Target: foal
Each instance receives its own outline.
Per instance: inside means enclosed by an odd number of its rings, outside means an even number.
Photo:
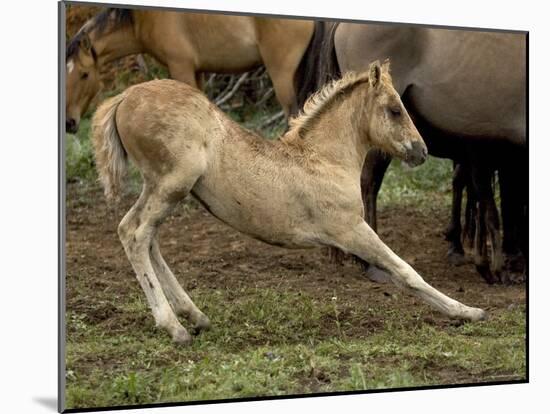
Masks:
[[[118,232],[124,248],[147,298],[157,325],[167,330],[177,343],[188,343],[191,337],[175,315],[187,316],[197,330],[208,328],[209,320],[195,305],[177,281],[161,255],[156,237],[157,228],[172,208],[191,192],[215,217],[246,234],[270,244],[291,248],[325,246],[334,246],[388,271],[395,284],[421,298],[448,316],[475,321],[486,317],[483,310],[466,306],[446,296],[429,285],[406,263],[388,248],[364,221],[360,182],[361,171],[368,148],[377,147],[414,165],[422,164],[427,155],[426,147],[392,85],[388,64],[374,62],[364,74],[347,74],[341,79],[326,86],[306,103],[303,114],[292,121],[290,130],[278,141],[265,140],[243,129],[220,111],[199,91],[179,82],[168,80],[153,81],[134,86],[102,104],[93,118],[93,138],[98,171],[108,199],[118,196],[128,154],[141,172],[144,184],[140,197],[120,223]]]

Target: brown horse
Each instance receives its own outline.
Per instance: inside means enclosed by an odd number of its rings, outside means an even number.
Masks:
[[[153,10],[136,10],[113,8],[104,11],[87,22],[67,45],[67,68],[66,131],[77,132],[80,118],[101,88],[99,69],[105,64],[121,57],[141,53],[148,53],[167,66],[171,78],[182,81],[195,87],[199,85],[198,75],[202,72],[240,73],[264,63],[273,83],[276,96],[287,114],[295,104],[295,94],[293,84],[293,76],[313,32],[313,21],[210,14]]]
[[[291,122],[290,130],[277,141],[266,140],[245,130],[226,116],[199,91],[179,82],[168,80],[149,82],[134,86],[99,106],[93,120],[93,139],[98,171],[109,199],[118,194],[127,158],[131,158],[141,173],[144,181],[141,196],[120,223],[118,230],[124,248],[147,298],[157,324],[168,331],[177,343],[186,343],[192,339],[181,324],[173,311],[188,318],[199,329],[209,327],[208,318],[196,307],[174,277],[161,255],[156,237],[158,227],[171,209],[188,194],[192,194],[217,218],[244,233],[271,244],[291,248],[325,246],[335,246],[387,270],[396,284],[450,316],[475,321],[485,317],[484,310],[468,307],[446,296],[429,285],[406,263],[388,248],[364,221],[360,187],[361,170],[368,148],[377,147],[414,165],[422,163],[427,155],[427,149],[392,85],[387,65],[381,66],[375,61],[367,72],[359,74],[350,73],[338,81],[327,86],[307,102],[303,114]]]
[[[526,203],[526,182],[518,185],[518,179],[506,178],[515,175],[505,169],[527,170],[526,131],[526,37],[524,33],[503,33],[370,24],[332,23],[321,23],[316,25],[314,36],[297,73],[296,84],[299,88],[298,104],[327,80],[349,70],[362,70],[374,59],[392,58],[396,89],[424,138],[432,155],[453,159],[464,166],[463,170],[470,175],[472,195],[480,207],[477,211],[478,227],[475,259],[479,270],[489,282],[495,281],[503,264],[498,210],[494,201],[491,179],[494,169],[499,169],[507,187],[506,203],[510,203],[505,221],[504,236],[512,251],[514,243],[512,233],[526,233],[517,229],[525,222],[520,213]],[[368,223],[376,229],[376,197],[391,158],[377,151],[368,154],[364,170],[362,186]],[[487,232],[491,246],[490,267],[483,236]],[[451,228],[451,234],[456,245],[456,229]],[[460,212],[460,204],[453,209]]]

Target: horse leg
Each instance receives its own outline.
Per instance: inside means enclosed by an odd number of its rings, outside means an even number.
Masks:
[[[383,243],[375,232],[362,220],[349,231],[343,232],[337,236],[333,236],[332,241],[334,245],[359,257],[368,262],[386,270],[389,274],[391,279],[396,285],[409,293],[419,297],[439,311],[453,318],[458,318],[473,321],[477,321],[486,318],[486,312],[480,309],[469,307],[447,296],[434,288],[426,282],[422,278],[413,268],[398,256],[387,246]]]
[[[490,285],[495,282],[496,278],[500,278],[500,273],[502,269],[502,258],[500,228],[498,212],[494,199],[492,187],[492,179],[494,172],[490,167],[482,166],[480,161],[472,164],[471,170],[473,186],[479,201],[478,205],[476,225],[475,250],[475,262],[477,270]],[[487,235],[489,236],[491,244],[491,256],[490,261],[487,251]]]
[[[176,314],[184,317],[191,321],[194,325],[194,331],[197,333],[210,327],[210,322],[207,316],[200,311],[179,283],[164,259],[160,251],[158,241],[154,238],[152,244],[151,257],[153,266],[168,300]]]
[[[391,162],[392,157],[386,153],[377,149],[368,151],[361,174],[361,187],[365,218],[370,227],[376,232],[377,230],[377,197],[383,181],[384,176]],[[386,272],[358,258],[356,258],[366,272],[368,278],[372,281],[380,283],[387,283],[390,279]]]
[[[461,241],[462,227],[461,223],[462,201],[463,190],[466,186],[468,174],[466,165],[454,162],[454,167],[452,184],[453,192],[451,215],[451,221],[445,232],[446,241],[449,241],[449,249],[447,253],[447,258],[450,263],[456,266],[464,263],[464,250]]]
[[[501,234],[499,212],[496,205],[493,192],[491,191],[485,201],[487,203],[486,212],[487,217],[486,222],[491,247],[490,268],[492,273],[499,278],[501,282],[509,283],[509,280],[503,280],[503,276],[502,271],[503,267],[502,244],[502,238]]]
[[[134,270],[138,280],[146,296],[154,317],[156,325],[168,331],[175,342],[185,344],[191,342],[191,337],[185,328],[180,324],[167,299],[151,262],[150,252],[154,235],[158,226],[174,204],[160,196],[158,192],[149,189],[149,185],[145,184],[139,199],[125,216],[118,227],[118,233],[128,258]]]
[[[476,229],[477,203],[476,196],[470,174],[468,174],[466,188],[466,193],[467,197],[465,209],[464,214],[465,218],[464,223],[464,227],[462,237],[463,248],[465,247],[470,253],[474,248]]]
[[[259,45],[259,49],[262,60],[273,84],[275,94],[287,117],[292,113],[297,113],[300,108],[297,108],[297,103],[296,92],[294,86],[294,76],[302,57],[303,51],[296,48],[282,48],[277,44],[278,40],[276,33],[270,33],[269,35],[265,34],[262,41]]]
[[[168,64],[168,68],[171,78],[185,83],[198,89],[200,83],[199,76],[193,63],[185,61],[186,62],[180,62]]]
[[[499,178],[501,201],[501,208],[503,231],[503,238],[502,249],[504,257],[504,263],[505,267],[503,271],[507,276],[508,280],[516,282],[524,282],[525,257],[521,248],[521,224],[523,213],[523,206],[525,201],[522,197],[522,191],[521,187],[525,181],[519,179],[517,169],[504,166],[499,169]]]
[[[266,64],[266,69],[272,81],[276,97],[282,107],[287,118],[291,112],[292,113],[297,112],[296,104],[296,100],[293,82],[293,75],[286,68],[269,66]]]
[[[363,167],[361,177],[361,187],[365,216],[366,220],[370,227],[376,232],[377,230],[377,197],[383,181],[384,176],[391,162],[392,157],[381,150],[373,149],[368,152]]]

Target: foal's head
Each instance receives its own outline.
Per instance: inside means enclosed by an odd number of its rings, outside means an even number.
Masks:
[[[69,44],[67,50],[66,85],[66,132],[75,133],[78,129],[81,116],[87,109],[91,101],[101,88],[101,84],[98,67],[96,53],[87,34],[83,32],[76,35]]]
[[[370,144],[379,148],[390,154],[403,160],[412,166],[421,165],[427,158],[427,149],[425,143],[413,123],[393,85],[389,70],[389,60],[382,65],[376,60],[369,66],[368,83],[369,87],[367,91],[366,102],[366,135]]]

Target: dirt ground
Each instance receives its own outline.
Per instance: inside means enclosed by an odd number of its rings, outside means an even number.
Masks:
[[[330,263],[323,249],[289,250],[268,245],[237,232],[213,217],[195,202],[181,205],[161,227],[160,239],[163,255],[186,290],[192,295],[195,288],[237,290],[243,287],[278,287],[307,293],[321,297],[335,294],[350,303],[362,307],[368,302],[368,307],[386,306],[397,288],[390,284],[377,284],[369,281],[357,265],[349,261],[343,264]],[[381,209],[379,216],[379,233],[383,241],[412,266],[433,286],[458,300],[470,305],[482,307],[490,312],[526,304],[525,285],[505,286],[488,286],[475,271],[473,264],[454,266],[447,263],[445,255],[447,247],[443,235],[448,212],[441,209],[422,211],[410,208],[394,207]],[[139,291],[139,286],[119,241],[116,231],[118,223],[136,197],[128,196],[115,212],[107,206],[98,187],[79,195],[78,185],[72,184],[68,187],[66,251],[67,274],[81,281],[67,279],[67,309],[80,309],[86,306],[76,288],[80,281],[100,291],[113,290],[121,294]],[[422,305],[418,299],[401,294],[400,299],[392,304],[398,312],[407,313]],[[445,326],[452,322],[436,313],[430,314],[428,323]],[[100,310],[108,314],[94,316],[100,319],[108,318],[109,307]],[[377,324],[375,316],[371,323]]]

